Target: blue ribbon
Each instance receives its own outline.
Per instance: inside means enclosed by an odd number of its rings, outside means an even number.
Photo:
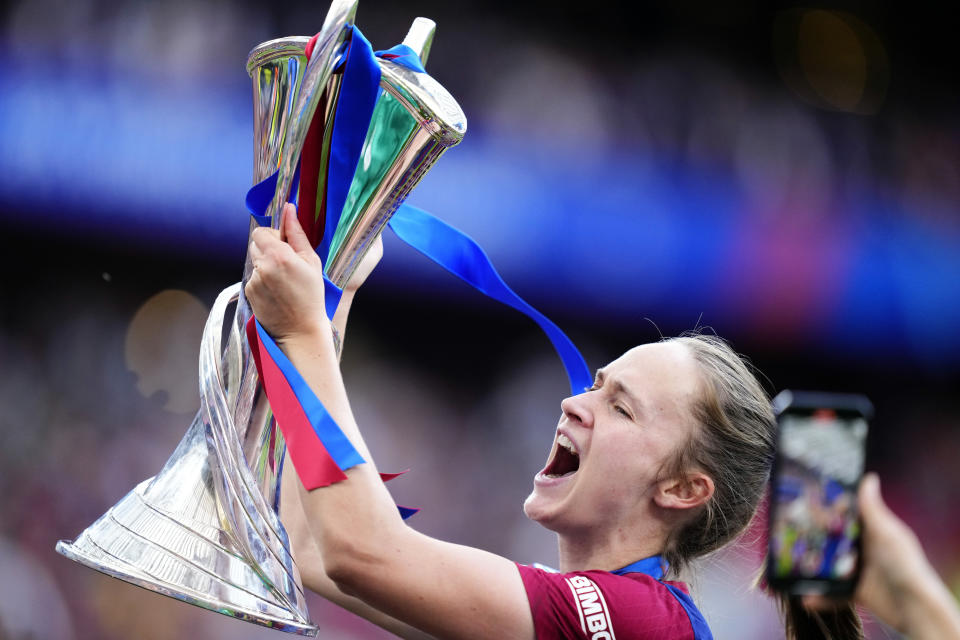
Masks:
[[[406,67],[416,72],[422,73],[426,72],[419,57],[413,49],[403,44],[399,44],[389,49],[376,51],[375,55]]]
[[[551,321],[527,303],[509,288],[497,272],[483,249],[470,237],[424,211],[408,204],[402,204],[388,224],[399,238],[447,270],[486,295],[523,313],[535,321],[549,338],[561,359],[568,375],[572,393],[576,395],[592,385],[593,379],[582,356],[567,336]]]
[[[419,512],[419,508],[414,508],[397,505],[397,508],[403,520],[407,519]]]
[[[271,226],[271,217],[265,214],[275,194],[278,178],[279,169],[265,179],[253,186],[247,193],[245,200],[246,207],[256,222],[261,226]],[[324,275],[325,301],[325,308],[328,318],[332,319],[342,295],[342,291]],[[294,176],[290,193],[296,193],[299,183],[300,167],[298,163]],[[291,201],[288,194],[288,201]]]
[[[523,300],[507,286],[477,243],[466,235],[420,209],[404,204],[398,210],[389,223],[390,228],[406,243],[486,295],[523,313],[535,321],[547,335],[561,359],[566,370],[573,395],[592,385],[592,377],[582,356],[566,335],[551,321]],[[324,263],[328,258],[330,242],[335,232],[359,159],[379,90],[380,71],[370,44],[354,26],[353,33],[344,63],[343,76],[334,121],[328,177],[324,236],[317,251]],[[255,217],[262,216],[273,195],[269,188],[270,180],[275,185],[276,177],[272,176],[251,189],[247,196],[247,205]],[[418,72],[424,71],[417,56],[409,47],[399,45],[376,53]],[[325,278],[327,316],[332,318],[341,292]]]
[[[280,370],[295,395],[314,431],[333,460],[344,471],[365,461],[333,419],[294,366],[257,320],[255,320],[258,335],[268,354]]]
[[[258,338],[266,350],[267,354],[280,371],[301,407],[313,431],[336,465],[343,471],[366,462],[342,431],[290,361],[261,325],[258,320],[254,319]],[[397,505],[400,516],[405,520],[417,513],[419,509]],[[274,504],[275,510],[279,500],[279,493]],[[279,473],[282,473],[282,459]]]
[[[317,251],[324,263],[327,261],[331,242],[336,230],[362,150],[379,92],[380,70],[371,46],[359,29],[354,26],[350,44],[346,54],[331,138],[331,147],[328,174],[324,234]]]
[[[265,214],[275,195],[278,181],[279,169],[272,174],[252,187],[246,194],[245,203],[247,209],[260,226],[271,226],[271,217]],[[297,193],[299,184],[300,172],[300,165],[298,160],[291,185],[290,193],[287,197],[287,201],[292,203],[291,194]]]

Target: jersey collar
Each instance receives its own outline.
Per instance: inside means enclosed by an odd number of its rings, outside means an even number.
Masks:
[[[655,555],[640,560],[613,571],[611,572],[618,575],[624,575],[630,573],[643,573],[657,580],[661,580],[669,565],[662,555]]]

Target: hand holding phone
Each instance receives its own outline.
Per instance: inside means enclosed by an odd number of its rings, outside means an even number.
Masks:
[[[849,595],[853,593],[860,572],[860,541],[861,527],[857,505],[857,491],[864,468],[868,422],[873,410],[868,398],[860,395],[783,391],[773,400],[778,417],[778,444],[772,479],[767,567],[767,578],[771,588],[791,594]]]

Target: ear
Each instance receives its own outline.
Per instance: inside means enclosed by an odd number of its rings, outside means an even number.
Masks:
[[[662,480],[657,484],[654,500],[659,507],[669,509],[690,509],[704,504],[713,496],[715,487],[712,478],[701,472],[692,472],[681,477]]]

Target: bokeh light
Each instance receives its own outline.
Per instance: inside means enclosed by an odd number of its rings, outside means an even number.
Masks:
[[[774,25],[774,40],[781,74],[788,87],[805,100],[823,108],[862,114],[874,114],[880,110],[886,96],[889,79],[889,61],[883,42],[870,26],[851,13],[818,9],[790,9],[778,15]]]
[[[124,353],[127,366],[137,377],[136,388],[147,399],[159,393],[164,395],[163,406],[169,411],[180,414],[194,412],[199,408],[198,374],[196,361],[202,332],[208,310],[200,300],[186,291],[166,290],[153,295],[137,311],[127,328]]]

